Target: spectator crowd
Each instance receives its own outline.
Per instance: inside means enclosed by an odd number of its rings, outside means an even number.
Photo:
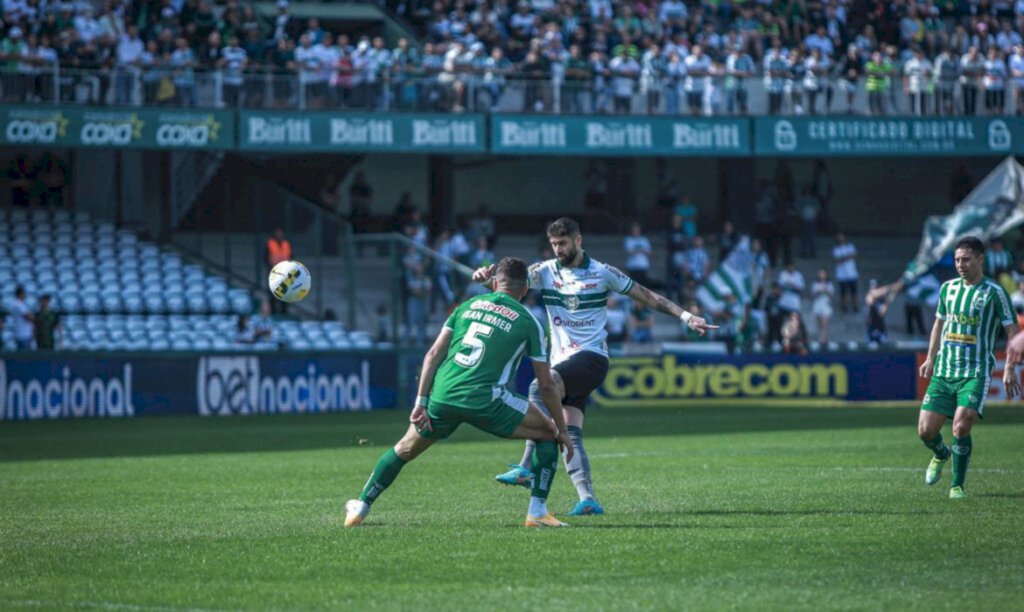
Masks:
[[[291,16],[288,0],[278,0],[276,16],[261,16],[249,2],[196,0],[108,0],[101,6],[84,1],[4,0],[0,38],[0,93],[4,102],[51,101],[154,105],[451,110],[587,113],[742,114],[753,112],[808,114],[846,112],[936,114],[1024,113],[1024,3],[1020,0],[635,0],[435,0],[388,0],[396,13],[419,28],[419,40],[398,39],[390,46],[382,36],[327,30],[318,19],[299,20]]]

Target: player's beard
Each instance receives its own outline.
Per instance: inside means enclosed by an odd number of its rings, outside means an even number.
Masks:
[[[563,256],[558,258],[559,263],[564,267],[570,267],[573,263],[578,255],[579,251],[574,245],[571,251],[567,251]]]

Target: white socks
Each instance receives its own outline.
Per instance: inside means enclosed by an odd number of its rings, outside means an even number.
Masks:
[[[531,496],[530,499],[528,514],[535,517],[545,517],[548,513],[546,503],[546,499]]]

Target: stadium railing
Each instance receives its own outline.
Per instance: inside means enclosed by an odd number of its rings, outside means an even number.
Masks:
[[[235,282],[264,292],[268,270],[264,251],[266,240],[279,227],[292,245],[293,257],[306,265],[313,276],[313,290],[309,299],[289,307],[293,313],[312,318],[340,318],[350,330],[379,330],[383,324],[397,345],[408,344],[412,337],[408,330],[404,259],[414,252],[434,279],[443,272],[460,293],[468,287],[472,269],[396,232],[356,233],[349,220],[310,201],[281,186],[259,177],[251,176],[244,181],[233,182],[228,193],[204,213],[201,204],[185,216],[185,227],[213,226],[218,229],[178,229],[171,233],[170,240],[176,249]],[[378,312],[380,306],[386,307],[386,316]]]
[[[629,95],[616,100],[613,77],[582,81],[565,80],[561,77],[529,78],[521,75],[466,72],[430,75],[383,72],[372,81],[333,73],[304,74],[261,66],[236,75],[219,70],[195,70],[184,73],[115,69],[83,70],[58,67],[25,70],[0,69],[0,100],[6,103],[79,104],[106,106],[145,106],[175,108],[222,108],[460,112],[507,112],[565,114],[692,115],[681,80],[640,77],[633,80]],[[829,80],[832,104],[826,109],[826,87],[818,95],[813,114],[869,114],[864,79],[856,83],[852,109],[847,105],[844,87],[838,78]],[[725,85],[725,78],[715,76],[701,98],[699,115],[742,115],[738,100]],[[745,80],[748,115],[768,115],[769,103],[764,78],[756,75]],[[809,114],[808,97],[798,81],[786,81],[779,114]],[[920,114],[897,81],[885,97],[886,114]],[[994,114],[1012,114],[1016,106],[1017,88],[1007,87],[1005,105]],[[953,92],[953,114],[961,114],[963,91],[958,83]],[[977,91],[977,110],[984,114],[984,91]],[[933,94],[924,114],[938,114]]]

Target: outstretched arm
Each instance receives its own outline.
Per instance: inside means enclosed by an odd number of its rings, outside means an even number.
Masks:
[[[654,310],[681,319],[689,328],[698,332],[702,335],[709,329],[717,329],[719,326],[708,325],[704,318],[696,316],[677,305],[667,298],[654,292],[638,283],[634,283],[628,294],[628,296]]]
[[[426,411],[428,397],[432,388],[436,372],[447,356],[449,346],[453,332],[449,327],[443,327],[434,343],[425,355],[418,387],[416,402],[410,417],[410,422],[419,427],[431,428],[430,421]]]

